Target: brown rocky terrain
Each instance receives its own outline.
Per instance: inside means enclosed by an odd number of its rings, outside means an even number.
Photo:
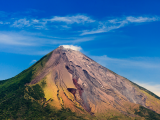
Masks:
[[[140,105],[152,110],[160,114],[160,99],[156,98],[150,94],[146,91],[140,88],[127,79],[121,76],[102,66],[80,52],[75,50],[67,49],[61,46],[53,51],[49,59],[41,70],[39,70],[35,77],[30,83],[30,85],[38,83],[45,79],[46,85],[44,89],[45,96],[47,100],[53,99],[49,101],[50,105],[55,107],[59,109],[63,107],[68,108],[75,112],[84,114],[86,113],[95,116],[111,114],[121,114],[133,117],[137,117],[134,113],[134,109],[137,109]]]

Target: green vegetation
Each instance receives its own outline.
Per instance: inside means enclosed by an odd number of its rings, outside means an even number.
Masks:
[[[158,114],[155,112],[142,106],[141,107],[140,105],[139,110],[135,110],[135,114],[145,118],[147,120],[160,120],[160,114]]]
[[[45,56],[40,60],[32,66],[26,70],[25,70],[16,76],[12,78],[6,80],[0,81],[0,120],[6,120],[10,119],[13,120],[18,119],[23,120],[21,119],[30,120],[48,120],[52,119],[57,120],[63,120],[67,119],[68,120],[72,120],[77,119],[75,120],[83,119],[82,117],[76,116],[76,114],[67,109],[56,110],[56,109],[51,107],[47,102],[44,97],[44,93],[42,88],[46,85],[46,83],[44,79],[39,86],[39,84],[31,85],[33,86],[28,86],[27,83],[30,83],[39,70],[41,70],[49,58],[51,54],[50,52],[49,54]]]
[[[9,95],[10,96],[6,95],[0,102],[0,119],[25,119],[29,120],[34,119],[34,120],[39,119],[46,120],[50,119],[59,120],[72,119],[70,120],[77,119],[82,119],[82,117],[76,116],[76,114],[70,111],[72,110],[68,109],[65,109],[57,110],[53,108],[51,108],[49,104],[46,104],[46,102],[44,98],[44,94],[41,86],[37,84],[31,87],[29,86],[25,86],[16,90]],[[29,95],[28,96],[28,97],[25,96]]]
[[[44,78],[41,83],[42,88],[44,88],[46,86],[46,82]]]
[[[31,87],[29,86],[25,87],[29,90],[24,92],[29,93],[27,94],[36,100],[40,100],[44,98],[44,96],[45,96],[43,91],[40,85],[37,84]]]
[[[50,57],[52,52],[48,54],[43,57],[33,65],[29,68],[23,71],[19,74],[12,78],[5,80],[0,81],[0,92],[4,91],[3,90],[5,91],[8,86],[9,90],[7,91],[11,92],[9,91],[13,88],[16,89],[17,89],[22,86],[24,86],[24,84],[29,83],[34,77],[39,70],[41,70]],[[11,86],[12,88],[10,88]]]

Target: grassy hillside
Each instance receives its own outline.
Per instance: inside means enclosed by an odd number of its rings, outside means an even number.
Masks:
[[[29,86],[24,86],[17,89],[12,89],[12,93],[9,94],[2,98],[0,102],[0,119],[29,119],[27,120],[36,119],[45,119],[43,120],[50,119],[60,120],[71,119],[69,120],[78,119],[82,119],[82,118],[78,116],[77,117],[75,113],[71,112],[71,110],[67,109],[56,110],[56,109],[50,107],[50,105],[46,103],[45,99],[44,98],[44,93],[41,86],[37,84],[31,87]]]
[[[138,110],[135,110],[135,114],[145,118],[147,120],[160,120],[160,114],[157,114],[157,113],[142,106],[140,106]]]
[[[79,119],[83,119],[82,117],[76,116],[76,114],[72,112],[70,111],[72,110],[62,108],[61,110],[57,110],[53,108],[51,108],[49,104],[46,103],[43,90],[42,91],[43,84],[40,85],[38,84],[32,86],[28,86],[25,84],[31,82],[31,81],[40,69],[42,69],[45,64],[49,58],[51,54],[50,52],[49,54],[45,56],[32,66],[26,70],[25,70],[16,76],[12,78],[6,80],[0,81],[0,118],[1,120],[6,119],[29,119],[27,120],[36,119],[45,119],[43,120],[49,119],[62,120],[66,119],[68,120]]]

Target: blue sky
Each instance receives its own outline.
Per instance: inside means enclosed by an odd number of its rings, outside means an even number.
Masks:
[[[43,56],[61,45],[74,45],[82,48],[81,52],[85,54],[99,63],[106,67],[138,84],[143,86],[160,96],[160,55],[159,53],[160,49],[159,44],[160,46],[160,11],[159,7],[160,1],[156,0],[152,1],[142,0],[140,1],[136,0],[132,1],[124,0],[114,0],[110,1],[104,0],[83,0],[79,1],[67,0],[60,0],[56,1],[52,0],[44,0],[46,1],[38,0],[22,0],[24,1],[16,0],[7,0],[1,2],[0,7],[0,80],[3,80],[12,77],[16,75],[33,64]]]

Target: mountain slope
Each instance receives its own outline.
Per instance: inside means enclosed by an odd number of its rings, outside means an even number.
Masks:
[[[29,119],[27,120],[36,119],[69,119],[84,119],[81,117],[77,116],[72,112],[68,109],[62,109],[57,111],[56,109],[50,108],[50,106],[45,99],[44,93],[42,89],[44,85],[44,83],[40,85],[36,84],[37,85],[28,86],[27,84],[31,82],[31,81],[39,72],[43,67],[50,57],[52,53],[53,52],[51,52],[38,61],[38,62],[29,68],[11,79],[0,81],[0,118],[1,120],[6,119]]]
[[[9,100],[20,94],[21,100],[16,100],[18,104],[22,103],[21,101],[23,98],[23,101],[30,101],[30,104],[36,102],[36,104],[31,105],[33,108],[31,113],[33,113],[34,106],[39,106],[40,111],[36,112],[46,114],[47,112],[47,117],[54,117],[52,114],[54,110],[63,110],[71,113],[72,118],[74,115],[75,119],[82,118],[78,115],[85,115],[85,118],[93,119],[136,119],[149,119],[154,116],[156,119],[160,119],[160,100],[158,96],[147,90],[141,87],[121,76],[100,65],[91,59],[79,52],[70,49],[66,49],[62,46],[61,46],[55,50],[44,57],[34,65],[20,74],[15,77],[5,81],[0,81],[0,95],[3,97],[0,97],[0,107],[5,108],[1,110],[1,116],[7,116],[6,111],[8,111],[11,117],[15,114],[18,116],[16,112],[10,112],[11,108],[6,109],[4,101]],[[25,106],[22,109],[26,112]],[[47,110],[50,111],[48,115]],[[13,109],[12,105],[9,106]],[[71,112],[76,112],[76,116],[74,113]],[[68,108],[72,110],[70,112]],[[146,111],[144,114],[144,108]]]

